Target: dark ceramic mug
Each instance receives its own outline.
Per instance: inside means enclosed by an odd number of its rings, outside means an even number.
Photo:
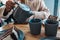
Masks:
[[[41,28],[41,20],[39,19],[31,19],[29,22],[30,30],[31,34],[35,34],[36,35],[40,34]]]
[[[46,36],[56,36],[57,32],[58,25],[58,21],[48,20],[46,20],[45,25],[45,32]]]

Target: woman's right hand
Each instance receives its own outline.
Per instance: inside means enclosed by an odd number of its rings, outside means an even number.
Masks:
[[[9,12],[10,12],[12,8],[14,8],[15,5],[16,4],[11,1],[7,1],[6,4],[6,11]]]

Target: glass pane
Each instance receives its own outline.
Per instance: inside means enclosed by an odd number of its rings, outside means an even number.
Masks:
[[[59,21],[60,19],[60,0],[59,0],[58,9],[58,13]],[[60,26],[60,21],[59,22],[59,28]]]
[[[58,16],[60,19],[60,0],[59,0],[58,9]]]
[[[49,10],[50,10],[51,14],[52,15],[53,15],[54,9],[54,0],[45,0],[45,3]]]

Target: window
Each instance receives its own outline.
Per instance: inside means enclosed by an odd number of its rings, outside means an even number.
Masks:
[[[51,15],[54,15],[54,12],[56,16],[57,15],[60,19],[60,0],[45,0],[45,3],[46,5],[49,9],[51,13]],[[54,5],[58,4],[57,5],[57,6]],[[57,1],[58,1],[58,2],[57,3]],[[55,7],[55,8],[54,9],[54,7]]]
[[[60,19],[60,0],[59,0],[58,7],[58,16]]]
[[[53,15],[54,9],[54,0],[44,0],[46,5],[51,13],[51,15]]]

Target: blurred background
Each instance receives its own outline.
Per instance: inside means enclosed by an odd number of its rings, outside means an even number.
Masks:
[[[54,12],[54,8],[55,0],[44,0],[46,5],[49,9],[51,13],[52,16]],[[58,0],[58,9],[55,11],[57,11],[57,15],[60,19],[60,0]]]

